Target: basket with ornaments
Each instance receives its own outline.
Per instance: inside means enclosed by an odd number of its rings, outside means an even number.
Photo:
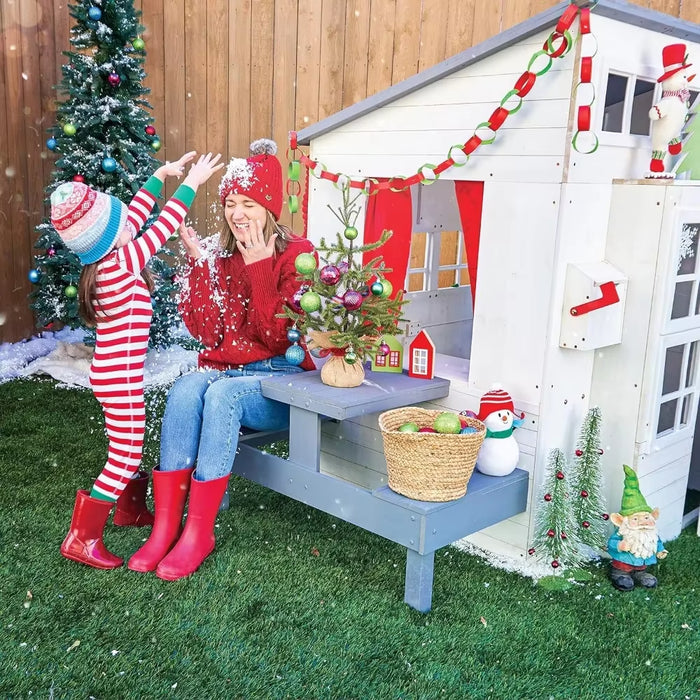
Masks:
[[[474,469],[478,453],[486,433],[485,425],[476,418],[447,411],[433,410],[416,407],[404,407],[382,413],[379,417],[379,426],[382,434],[387,465],[388,485],[394,491],[409,498],[425,501],[448,501],[457,499],[465,495],[468,483]]]

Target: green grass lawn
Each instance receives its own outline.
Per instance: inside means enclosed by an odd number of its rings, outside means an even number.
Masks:
[[[99,571],[62,559],[58,549],[68,526],[76,488],[89,488],[106,457],[101,412],[91,392],[58,388],[53,381],[16,381],[0,384],[0,698],[449,698],[645,700],[700,698],[700,540],[691,527],[667,547],[670,554],[658,570],[659,589],[620,594],[611,587],[604,567],[593,567],[593,581],[565,592],[545,592],[526,578],[489,567],[484,561],[448,546],[436,554],[433,610],[424,616],[402,603],[405,549],[242,479],[232,480],[231,509],[218,517],[216,551],[192,578],[170,583],[125,569]],[[127,556],[138,548],[149,530],[109,527],[104,538],[113,552]],[[146,451],[149,467],[156,460],[157,420]],[[151,403],[162,404],[162,393],[151,395]]]

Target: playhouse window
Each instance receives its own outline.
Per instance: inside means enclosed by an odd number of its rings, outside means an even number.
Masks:
[[[457,286],[468,285],[469,281],[463,238],[460,231],[437,231],[413,233],[411,240],[411,252],[407,274],[409,292],[426,291]]]
[[[700,229],[700,223],[683,223],[680,232],[680,238],[674,291],[670,314],[670,320],[683,319],[700,314],[700,272],[698,268],[698,249]]]
[[[650,122],[648,116],[648,112],[653,103],[656,89],[656,84],[652,81],[634,76],[627,76],[609,72],[606,90],[603,118],[602,130],[607,132],[626,133],[641,135],[650,135]]]
[[[656,433],[657,438],[686,427],[691,423],[694,404],[696,403],[694,387],[698,361],[698,345],[700,341],[696,341],[667,347],[665,353],[661,395]]]

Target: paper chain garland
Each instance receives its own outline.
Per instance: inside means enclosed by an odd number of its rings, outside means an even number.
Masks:
[[[572,0],[541,49],[533,54],[524,73],[517,79],[512,89],[508,91],[490,117],[476,127],[472,136],[463,144],[457,144],[450,147],[446,159],[439,164],[426,163],[420,166],[415,174],[409,177],[397,176],[381,182],[375,178],[356,180],[347,175],[328,171],[323,163],[313,160],[298,148],[296,131],[290,131],[286,158],[290,159],[286,189],[289,212],[294,213],[298,212],[299,202],[301,165],[305,166],[315,177],[332,181],[340,190],[349,187],[361,190],[368,196],[386,189],[396,192],[403,191],[416,184],[430,185],[437,181],[445,170],[466,165],[471,155],[482,145],[494,143],[498,131],[509,115],[519,112],[524,98],[532,89],[538,77],[545,74],[551,67],[554,59],[564,57],[574,45],[569,29],[578,15],[580,36],[592,35],[590,25],[590,8],[598,4],[596,0],[586,7],[580,7],[576,0]],[[594,142],[588,150],[581,150],[576,146],[581,133],[590,131],[591,119],[591,107],[595,98],[592,81],[592,60],[597,51],[596,45],[591,54],[581,57],[580,79],[575,89],[577,94],[583,85],[589,85],[591,92],[589,101],[578,108],[577,130],[572,139],[572,146],[576,151],[586,154],[594,153],[598,146],[598,137],[593,133]],[[534,65],[543,55],[545,63],[534,71]]]

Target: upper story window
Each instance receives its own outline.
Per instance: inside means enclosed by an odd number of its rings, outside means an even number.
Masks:
[[[602,130],[607,132],[646,135],[650,135],[650,121],[648,115],[649,110],[654,103],[657,85],[655,81],[633,75],[626,75],[612,72],[608,74],[603,117]]]

